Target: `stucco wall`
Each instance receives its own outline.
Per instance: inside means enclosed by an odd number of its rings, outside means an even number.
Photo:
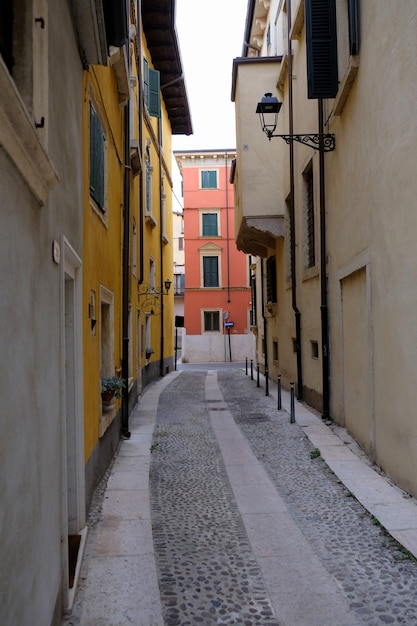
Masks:
[[[40,206],[12,162],[0,147],[0,299],[2,306],[2,322],[0,330],[0,352],[4,361],[0,383],[0,396],[4,402],[2,413],[2,436],[0,440],[1,486],[0,491],[1,523],[0,601],[2,625],[9,626],[52,623],[60,612],[62,568],[63,483],[62,469],[65,456],[65,434],[62,430],[63,377],[62,265],[54,263],[52,256],[52,240],[62,243],[64,236],[80,255],[82,250],[81,143],[81,67],[67,2],[57,0],[50,11],[48,29],[49,53],[49,110],[45,112],[49,135],[48,153],[59,177],[59,184],[50,193],[45,206]]]

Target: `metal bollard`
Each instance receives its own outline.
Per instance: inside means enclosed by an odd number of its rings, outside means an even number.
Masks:
[[[253,380],[253,360],[252,358],[250,362],[251,376],[251,380]]]
[[[260,366],[258,362],[257,367],[257,387],[260,387]]]
[[[245,363],[245,373],[247,377],[248,374],[248,359],[246,356]]]
[[[295,415],[294,396],[294,382],[292,381],[291,380],[290,385],[291,400],[290,411],[290,423],[294,423],[295,421]]]
[[[269,370],[267,365],[265,365],[265,396],[269,396]]]
[[[277,406],[278,410],[281,410],[282,408],[281,386],[281,375],[278,375],[277,386]]]

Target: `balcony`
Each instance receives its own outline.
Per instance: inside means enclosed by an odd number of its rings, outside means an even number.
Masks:
[[[276,86],[281,67],[281,57],[256,57],[235,59],[233,69],[232,99],[235,103],[237,157],[231,174],[235,190],[235,224],[236,242],[238,249],[246,253],[266,258],[275,247],[277,238],[284,236],[284,221],[285,209],[282,174],[287,153],[284,142],[268,141],[261,129],[256,111],[257,104],[261,96]]]

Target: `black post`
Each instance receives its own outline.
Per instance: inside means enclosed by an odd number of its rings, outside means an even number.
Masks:
[[[269,372],[268,367],[269,366],[265,365],[265,396],[269,396]]]
[[[290,411],[290,423],[294,423],[295,421],[295,416],[294,397],[294,383],[292,380],[290,383],[291,400]]]
[[[253,360],[252,358],[250,364],[251,362],[250,370],[251,368],[251,380],[253,380]]]
[[[281,388],[281,375],[278,375],[278,379],[277,383],[278,387],[277,394],[277,406],[278,410],[281,410],[282,408]]]
[[[246,356],[245,361],[245,374],[247,377],[248,373],[248,359]]]
[[[260,385],[260,366],[258,362],[257,364],[257,387],[261,386]]]

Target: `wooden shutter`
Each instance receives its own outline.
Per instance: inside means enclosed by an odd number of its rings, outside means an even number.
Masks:
[[[201,171],[201,187],[207,189],[216,189],[217,187],[217,171],[215,170],[208,170],[204,171],[205,170]]]
[[[104,212],[105,209],[104,204],[104,137],[100,121],[93,107],[90,104],[90,178],[89,182],[90,186],[90,194],[100,209]]]
[[[335,0],[305,0],[305,14],[307,57],[307,71],[308,99],[332,98],[336,96],[338,88],[337,48]]]
[[[161,118],[160,95],[160,74],[158,70],[149,69],[149,96],[148,109],[149,115],[154,117]]]
[[[276,265],[276,261],[275,257],[271,257],[267,259],[266,267],[267,269],[267,303],[277,303],[277,286]]]
[[[202,232],[202,236],[218,236],[217,219],[217,213],[208,213],[202,215],[202,227],[203,225]]]
[[[218,278],[218,258],[215,256],[208,256],[203,258],[204,287],[218,287],[219,283]]]

